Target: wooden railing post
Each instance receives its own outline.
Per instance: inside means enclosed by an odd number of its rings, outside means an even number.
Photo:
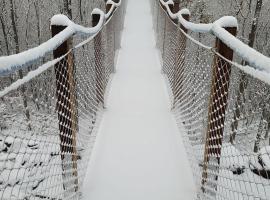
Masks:
[[[182,14],[182,16],[186,21],[190,21],[190,15],[188,14]],[[180,23],[180,28],[183,30],[185,30],[183,31],[187,33],[189,31],[181,24]]]
[[[180,9],[179,5],[180,7],[179,2],[174,2],[173,6],[172,4],[169,4],[169,9],[170,7],[171,12],[175,14],[176,13],[180,10]],[[178,19],[172,19],[176,25],[178,23]]]
[[[183,76],[185,61],[186,47],[187,37],[179,30],[178,29],[178,34],[179,36],[177,42],[177,47],[175,59],[174,74],[174,79],[172,88],[173,92],[174,100],[173,104],[172,109],[176,106],[177,101],[181,98],[181,92],[184,78]],[[182,16],[185,20],[189,21],[190,19],[190,15],[188,14],[182,14]],[[181,24],[179,24],[181,29],[186,33],[189,31]]]
[[[113,5],[109,3],[107,4],[106,5],[106,12],[107,14],[110,10],[112,6]]]
[[[100,32],[95,36],[94,41],[94,49],[95,63],[96,91],[96,95],[100,105],[100,102],[103,107],[104,107],[104,101],[105,85],[104,81],[105,75],[105,70],[103,56],[104,58],[104,52],[102,44],[102,32]],[[97,25],[98,24],[100,19],[100,15],[98,14],[93,14],[92,17],[92,25],[93,27]]]
[[[65,55],[67,56],[60,61],[54,66],[56,78],[56,82],[57,108],[59,124],[60,138],[60,147],[62,163],[63,177],[64,183],[63,185],[65,191],[68,188],[73,188],[67,185],[74,184],[74,188],[75,192],[78,191],[78,183],[77,160],[76,137],[78,119],[77,118],[77,104],[74,73],[74,69],[73,54],[68,52],[72,47],[72,40],[71,38],[64,42],[53,52],[54,58],[58,58]],[[67,26],[56,25],[52,25],[51,28],[52,33],[52,37],[64,30]],[[70,180],[75,180],[72,184]],[[73,176],[75,178],[69,178]],[[69,172],[72,171],[72,174]]]
[[[212,77],[211,95],[209,105],[207,135],[206,133],[204,158],[202,178],[202,189],[205,193],[205,185],[209,176],[208,172],[209,166],[212,172],[214,172],[213,177],[214,181],[217,181],[218,177],[220,161],[221,153],[222,149],[223,135],[225,120],[225,115],[228,103],[228,95],[230,79],[231,69],[231,64],[216,54],[214,58]],[[230,61],[232,61],[234,52],[225,44],[221,40],[217,38],[216,41],[216,50],[218,54]],[[228,27],[230,28],[225,28],[228,32],[235,36],[236,36],[237,32],[237,27]],[[210,164],[210,160],[213,164]],[[213,183],[210,184],[213,186]]]
[[[172,11],[173,13],[177,13],[180,9],[180,3],[178,2],[174,2],[173,10]]]

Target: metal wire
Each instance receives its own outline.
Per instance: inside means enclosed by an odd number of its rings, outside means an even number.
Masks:
[[[39,75],[32,78],[18,88],[0,98],[0,199],[78,199],[94,144],[97,132],[104,107],[104,100],[109,81],[114,70],[115,51],[120,47],[120,33],[123,27],[125,1],[102,29],[97,36],[82,46],[74,48],[55,65],[50,67]],[[45,63],[47,59],[52,59],[52,53],[46,59],[32,63],[29,67]],[[82,40],[78,36],[74,36],[73,43]]]
[[[163,65],[163,72],[168,84],[172,100],[172,109],[184,140],[185,147],[189,158],[198,192],[197,199],[265,199],[270,199],[270,139],[269,135],[270,129],[270,109],[269,105],[270,86],[258,77],[253,76],[242,70],[244,66],[228,61],[214,50],[205,47],[198,42],[203,41],[207,44],[213,44],[214,38],[200,34],[192,34],[192,40],[184,34],[183,30],[170,19],[158,1],[152,1],[153,22],[157,40],[157,46],[161,53]]]

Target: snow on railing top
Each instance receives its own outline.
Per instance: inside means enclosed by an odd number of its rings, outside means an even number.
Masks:
[[[96,34],[101,29],[103,24],[105,20],[105,16],[104,12],[98,9],[94,9],[92,14],[100,14],[100,19],[98,23],[95,27],[87,28],[81,26],[76,24],[63,15],[56,15],[52,17],[51,21],[51,25],[62,25],[68,27],[61,32],[39,46],[14,55],[0,57],[0,74],[6,74],[12,71],[14,71],[31,62],[43,57],[48,53],[54,50],[58,47],[65,41],[73,35],[78,33],[87,35],[90,37]]]
[[[88,37],[92,37],[96,35],[102,28],[105,23],[111,16],[115,9],[120,6],[121,0],[116,3],[110,0],[105,4],[112,4],[111,8],[108,13],[104,14],[104,12],[99,9],[94,9],[91,15],[95,14],[100,15],[99,21],[95,27],[91,27],[89,28],[76,24],[72,21],[66,16],[61,14],[56,15],[51,18],[51,25],[68,26],[65,29],[55,36],[37,47],[30,49],[20,53],[8,56],[4,56],[0,57],[0,75],[8,74],[19,69],[23,68],[23,66],[35,61],[36,60],[43,57],[48,53],[51,52],[61,45],[62,43],[72,36],[76,34],[84,35]]]
[[[74,35],[72,34],[77,34],[77,33],[91,36],[97,33],[101,28],[103,24],[105,19],[105,15],[104,12],[98,9],[94,9],[92,13],[90,14],[97,14],[101,16],[98,24],[96,25],[98,26],[87,28],[89,27],[84,27],[80,25],[76,24],[72,21],[66,16],[61,14],[55,15],[51,18],[51,25],[67,26],[67,28],[70,28],[70,36]]]
[[[105,14],[105,19],[107,20],[112,14],[114,10],[115,9],[121,5],[122,1],[123,0],[119,0],[118,3],[111,0],[109,0],[105,3],[108,5],[111,4],[112,6],[109,12]]]
[[[270,58],[260,53],[254,49],[250,47],[235,37],[223,28],[226,27],[238,27],[238,23],[236,18],[231,16],[226,16],[221,18],[213,23],[205,24],[196,24],[188,21],[184,19],[183,15],[190,15],[190,11],[187,9],[183,9],[176,13],[172,13],[169,5],[174,5],[174,2],[171,0],[164,2],[164,0],[160,0],[160,3],[165,7],[168,14],[172,19],[177,19],[185,28],[194,32],[205,33],[210,33],[214,35],[218,38],[235,52],[252,66],[259,70],[264,71],[270,74]]]
[[[19,79],[11,84],[11,85],[5,88],[3,89],[5,90],[0,91],[0,98],[4,97],[7,94],[12,91],[17,89],[22,85],[30,81],[34,78],[41,74],[51,67],[53,66],[64,58],[66,55],[63,56],[58,58],[50,61],[41,65],[38,69],[31,71],[25,76],[21,79]]]

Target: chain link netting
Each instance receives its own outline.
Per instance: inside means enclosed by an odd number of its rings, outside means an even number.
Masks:
[[[153,22],[157,40],[157,47],[160,51],[163,65],[162,70],[168,83],[172,104],[172,109],[182,135],[193,173],[198,192],[198,199],[261,199],[265,200],[270,198],[270,109],[269,105],[270,87],[267,83],[244,70],[246,63],[236,56],[235,61],[240,61],[242,65],[237,64],[228,60],[218,53],[216,48],[211,48],[200,43],[201,41],[205,44],[213,46],[215,38],[199,33],[186,34],[185,30],[171,20],[164,9],[158,1],[152,1]]]
[[[52,53],[45,58],[28,65],[42,65],[37,69],[41,72],[34,76],[30,74],[25,76],[30,79],[0,98],[0,195],[0,199],[53,199],[57,200],[64,199],[80,199],[80,193],[91,154],[104,107],[104,100],[108,84],[115,67],[115,53],[120,47],[120,37],[123,26],[125,7],[126,2],[123,2],[99,33],[91,40],[83,43],[83,45],[72,49],[54,65],[44,68],[46,60],[53,57]],[[75,35],[69,45],[75,46],[82,38]]]

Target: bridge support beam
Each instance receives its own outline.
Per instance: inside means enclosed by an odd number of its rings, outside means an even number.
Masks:
[[[58,114],[60,137],[60,150],[62,163],[63,185],[66,194],[78,191],[78,182],[77,159],[76,138],[78,121],[77,116],[77,110],[76,87],[76,82],[74,76],[74,70],[73,53],[69,52],[72,47],[72,40],[71,38],[61,44],[58,48],[54,50],[53,54],[55,59],[67,55],[54,66],[56,78],[56,88],[57,102],[56,109]],[[67,26],[51,25],[52,37],[64,30]]]
[[[217,190],[217,185],[221,154],[222,150],[223,135],[225,122],[225,115],[228,103],[228,96],[230,80],[231,68],[231,64],[227,61],[232,61],[234,52],[225,44],[221,40],[217,38],[216,41],[216,53],[214,59],[212,71],[212,80],[211,93],[209,105],[208,118],[208,125],[206,137],[205,142],[205,147],[203,168],[202,179],[202,191],[205,192],[206,190],[206,185],[212,189]],[[225,28],[228,32],[235,36],[237,35],[237,27],[228,27],[230,28]]]

